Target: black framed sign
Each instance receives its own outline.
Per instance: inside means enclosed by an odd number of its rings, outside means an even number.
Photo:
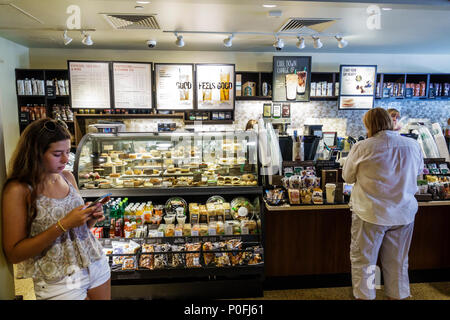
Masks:
[[[235,104],[235,64],[195,64],[196,74],[196,88],[197,110],[234,110]]]
[[[152,63],[146,62],[112,62],[112,73],[113,77],[112,82],[113,84],[114,108],[152,109],[152,81],[151,77],[152,69]]]
[[[310,100],[311,65],[311,56],[273,56],[273,85],[272,100],[275,102],[302,102]]]
[[[374,105],[377,67],[376,65],[340,65],[340,80],[338,109],[343,110],[362,109],[360,110],[368,109],[372,109]]]
[[[68,66],[70,89],[71,107],[75,109],[78,108],[111,108],[111,93],[110,70],[110,62],[102,61],[82,61],[68,60]]]
[[[194,109],[194,86],[195,82],[194,75],[194,64],[188,64],[156,63],[155,66],[155,83],[156,109],[161,110],[190,110]]]

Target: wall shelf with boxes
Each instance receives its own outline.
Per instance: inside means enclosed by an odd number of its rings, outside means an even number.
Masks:
[[[264,72],[242,71],[236,71],[236,100],[272,100],[272,90],[273,72]]]
[[[433,74],[411,73],[383,73],[377,75],[377,83],[376,98],[381,99],[418,99],[422,100],[435,99],[449,99],[450,95],[450,74]]]
[[[219,125],[232,124],[234,120],[234,111],[205,111],[193,110],[191,111],[186,111],[184,121],[185,125],[191,125],[197,122],[201,122],[203,124],[215,125]]]
[[[67,123],[69,129],[74,135],[74,128],[73,113],[70,107],[70,97],[68,77],[68,71],[64,69],[15,69],[16,83],[16,87],[20,133],[24,130],[28,124],[35,120],[47,117],[62,120]],[[71,147],[75,147],[74,140]]]
[[[311,72],[311,87],[310,100],[336,100],[339,95],[339,72]]]

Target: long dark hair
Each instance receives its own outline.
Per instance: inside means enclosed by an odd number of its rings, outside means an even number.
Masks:
[[[71,135],[64,123],[49,118],[45,118],[33,122],[25,128],[21,135],[18,143],[9,163],[8,176],[3,188],[11,181],[15,181],[29,185],[31,188],[30,201],[28,205],[31,210],[32,214],[31,220],[27,223],[29,227],[36,216],[36,203],[38,187],[41,182],[44,171],[44,167],[42,163],[44,154],[49,148],[51,143],[60,141],[70,139]]]

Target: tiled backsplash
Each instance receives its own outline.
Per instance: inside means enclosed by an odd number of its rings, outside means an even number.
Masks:
[[[312,102],[295,103],[291,103],[291,128],[299,130],[299,134],[302,134],[304,124],[323,124],[323,131],[334,131],[338,132],[338,136],[345,136],[349,135],[354,136],[365,135],[366,131],[361,119],[367,110],[338,110],[336,101],[310,101]],[[375,100],[375,107],[390,108],[394,108],[400,111],[402,118],[408,118],[418,121],[424,121],[429,119],[431,123],[439,122],[443,129],[447,124],[447,119],[450,118],[450,100],[430,101],[405,100],[397,102],[386,102],[382,100]],[[264,102],[260,101],[255,102],[241,101],[237,101],[235,113],[235,129],[244,129],[248,120],[253,119],[258,119],[262,116],[263,106]]]
[[[338,110],[336,101],[310,101],[312,102],[295,103],[291,103],[291,130],[298,130],[299,135],[303,134],[303,130],[304,124],[323,124],[323,131],[336,131],[339,136],[352,136],[357,137],[361,135],[365,135],[366,131],[362,122],[362,118],[367,110]],[[395,108],[401,112],[402,119],[409,118],[416,121],[424,121],[428,120],[432,123],[439,122],[442,128],[446,127],[448,118],[450,117],[450,100],[432,101],[403,100],[403,101],[386,102],[381,100],[376,100],[375,107],[391,108]],[[207,130],[217,131],[234,130],[245,130],[248,120],[262,118],[263,105],[267,101],[236,101],[235,116],[235,120],[233,125],[209,125],[205,126]],[[184,123],[180,120],[166,119],[153,120],[143,119],[133,120],[128,120],[124,121],[128,131],[146,131],[153,132],[157,131],[157,122],[175,122],[178,127],[182,127]]]

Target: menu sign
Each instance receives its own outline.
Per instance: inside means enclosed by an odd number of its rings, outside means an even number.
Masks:
[[[156,108],[159,110],[189,110],[193,109],[194,103],[194,87],[193,64],[155,64],[156,103]]]
[[[310,99],[311,62],[311,56],[273,56],[273,101],[284,102],[309,101]]]
[[[230,110],[234,109],[234,95],[235,69],[235,65],[199,64],[196,67],[196,78],[197,108],[205,110]]]
[[[132,109],[152,108],[152,100],[151,63],[130,63],[114,62],[113,66],[114,100],[116,108],[134,108]]]
[[[376,75],[377,65],[340,65],[340,84],[339,105],[339,109],[369,109],[373,108],[375,95],[376,81]]]
[[[69,77],[70,81],[71,103],[72,108],[110,108],[111,104],[110,97],[110,79],[109,62],[72,61],[68,61]]]

